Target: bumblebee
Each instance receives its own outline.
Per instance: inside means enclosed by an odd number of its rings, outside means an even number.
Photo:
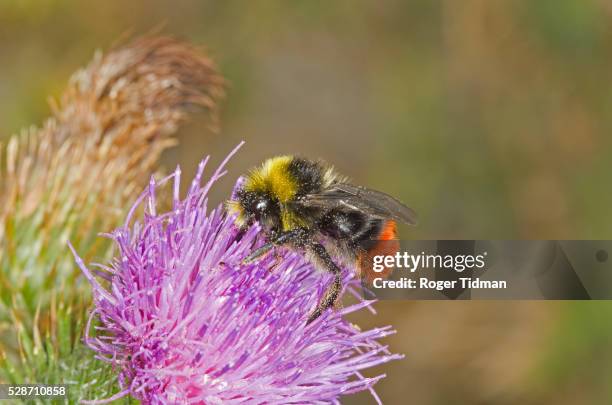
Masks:
[[[236,224],[244,228],[257,221],[261,225],[267,237],[267,243],[253,252],[245,261],[250,262],[267,253],[276,246],[284,246],[304,252],[308,260],[318,268],[333,273],[334,279],[307,320],[307,324],[315,320],[327,309],[334,305],[342,288],[341,270],[332,257],[342,260],[359,268],[373,253],[381,250],[381,243],[385,241],[396,241],[382,249],[388,254],[394,254],[399,248],[396,231],[396,221],[414,225],[416,221],[416,213],[394,198],[384,193],[351,184],[326,163],[292,156],[280,156],[266,160],[261,166],[250,171],[232,199],[227,202],[228,213],[236,214]]]

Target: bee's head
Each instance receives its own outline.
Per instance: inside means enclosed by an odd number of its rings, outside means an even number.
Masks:
[[[239,225],[244,226],[250,225],[256,221],[266,228],[272,228],[277,226],[280,221],[280,208],[279,201],[268,193],[260,191],[247,191],[243,189],[236,192],[236,199],[228,203],[229,212],[238,212],[237,221]]]
[[[282,223],[281,218],[282,212],[281,207],[288,202],[295,198],[298,187],[297,181],[289,168],[295,158],[289,156],[280,156],[266,160],[260,167],[254,168],[243,180],[239,190],[237,190],[233,199],[227,203],[229,213],[238,213],[237,222],[239,226],[247,226],[257,221],[265,228],[271,229],[276,228],[281,228]]]

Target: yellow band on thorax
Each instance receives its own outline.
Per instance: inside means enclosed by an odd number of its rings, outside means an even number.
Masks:
[[[280,203],[286,203],[294,198],[298,189],[298,185],[296,180],[289,171],[289,166],[293,158],[290,156],[281,156],[269,159],[265,162],[262,167],[251,172],[245,185],[246,191],[264,192],[268,192],[278,199]]]

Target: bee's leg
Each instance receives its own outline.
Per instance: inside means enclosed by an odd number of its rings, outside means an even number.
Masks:
[[[289,231],[281,232],[273,234],[270,241],[265,244],[254,251],[242,261],[245,263],[250,263],[269,252],[272,248],[288,243],[293,243],[297,246],[301,246],[305,245],[309,234],[307,228],[296,228]]]
[[[331,285],[327,289],[324,295],[313,312],[309,317],[307,321],[307,325],[316,319],[327,309],[334,305],[338,298],[342,287],[341,278],[341,270],[334,262],[324,247],[324,246],[319,243],[313,242],[307,247],[323,265],[323,267],[334,275],[334,279]]]
[[[248,264],[251,263],[260,257],[264,255],[270,251],[275,245],[273,241],[270,241],[262,246],[255,250],[241,262],[244,264]]]

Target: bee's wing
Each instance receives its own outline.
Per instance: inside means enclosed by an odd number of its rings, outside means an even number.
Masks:
[[[327,209],[345,207],[351,209],[364,212],[377,217],[393,219],[412,225],[417,224],[417,218],[416,214],[413,210],[389,195],[385,193],[346,183],[337,183],[320,193],[314,194],[309,194],[301,198],[298,203],[306,207],[329,208]]]

